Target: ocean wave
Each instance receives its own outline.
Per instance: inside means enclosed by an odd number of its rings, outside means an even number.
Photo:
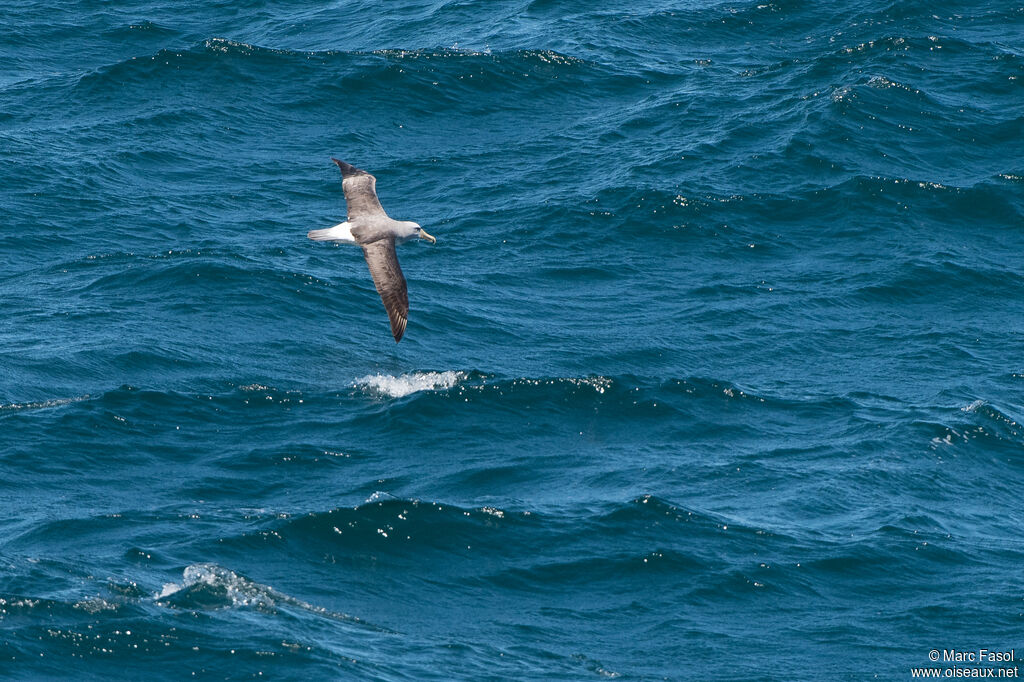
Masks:
[[[851,224],[841,218],[853,209],[862,210],[867,216],[910,207],[936,215],[949,212],[972,217],[986,225],[1018,220],[1021,213],[1012,194],[1005,192],[1004,178],[985,174],[962,186],[913,177],[876,176],[840,173],[836,177],[774,191],[769,187],[750,186],[743,193],[729,194],[710,193],[703,188],[669,190],[651,187],[642,189],[609,183],[584,204],[576,206],[556,205],[554,210],[565,212],[564,220],[589,223],[605,237],[630,250],[647,243],[637,241],[637,237],[658,238],[668,245],[686,246],[694,242],[722,242],[725,247],[741,241],[757,241],[764,247],[774,246],[795,248],[809,238],[831,235],[846,236],[851,230],[866,231],[872,229],[870,224]],[[793,229],[808,214],[832,221],[815,228],[814,236]],[[755,223],[726,224],[738,211]],[[764,230],[766,224],[779,227],[779,233],[766,240]],[[554,232],[558,238],[571,239],[575,234]]]
[[[463,372],[455,371],[446,371],[442,372],[421,372],[396,376],[380,374],[365,376],[355,380],[354,387],[374,395],[393,398],[399,398],[422,391],[441,391],[451,389],[470,375]]]
[[[441,372],[421,372],[398,376],[379,374],[366,376],[355,380],[354,387],[374,394],[396,398],[423,391],[448,391],[455,388],[453,395],[463,396],[469,393],[479,393],[494,391],[504,395],[519,390],[533,391],[548,388],[573,391],[586,388],[600,395],[612,384],[612,380],[603,376],[585,377],[501,378],[476,372],[449,370]]]
[[[404,60],[436,60],[473,59],[481,57],[490,57],[499,58],[510,55],[546,64],[565,65],[585,63],[585,60],[565,55],[553,50],[493,50],[489,49],[477,50],[453,47],[449,48],[424,48],[412,49],[388,48],[365,51],[337,50],[315,50],[307,51],[267,47],[221,37],[213,37],[204,41],[202,45],[206,50],[228,54],[250,55],[256,53],[298,56],[369,55]]]
[[[786,412],[806,415],[851,415],[863,408],[874,410],[878,399],[872,394],[791,393],[762,390],[732,382],[700,377],[669,379],[629,375],[566,377],[507,377],[454,369],[391,374],[368,374],[353,380],[348,390],[295,385],[277,386],[267,383],[211,383],[208,391],[155,389],[127,384],[96,394],[76,398],[13,402],[0,405],[0,413],[14,420],[20,412],[63,406],[70,410],[63,418],[79,424],[102,424],[132,432],[159,415],[186,428],[203,428],[207,425],[227,423],[241,414],[261,422],[288,411],[312,428],[319,428],[325,418],[348,405],[359,408],[345,417],[372,430],[401,422],[413,414],[425,420],[450,413],[453,404],[476,411],[494,406],[506,414],[527,417],[541,408],[548,416],[599,415],[604,426],[613,430],[635,418],[655,429],[699,428],[704,422],[734,419],[737,414],[761,415]],[[174,369],[198,362],[186,348],[147,348],[122,352],[116,359],[120,363],[137,367]],[[325,447],[302,441],[291,455],[307,460],[319,458]],[[273,458],[290,454],[273,448]],[[668,415],[685,418],[681,421],[664,421]]]
[[[86,395],[69,398],[57,398],[17,403],[6,403],[0,402],[0,412],[6,411],[37,410],[58,407],[90,399],[90,395]]]
[[[527,567],[513,568],[485,576],[480,579],[502,589],[533,592],[540,591],[558,592],[583,584],[592,586],[602,581],[612,583],[627,577],[650,580],[659,574],[670,575],[678,579],[698,575],[709,569],[709,564],[701,558],[684,552],[661,549],[644,550],[617,554],[611,551],[598,556],[560,560],[538,561]]]
[[[961,447],[980,448],[990,454],[1007,455],[1006,463],[1021,465],[1024,461],[1019,455],[1019,449],[1024,443],[1024,418],[1011,416],[1012,408],[996,406],[983,399],[977,399],[959,408],[960,414],[952,414],[946,419],[939,421],[924,421],[917,424],[926,437],[930,436],[930,448],[940,453]]]
[[[169,251],[163,254],[143,255],[130,254],[114,256],[114,261],[121,261],[121,268],[113,272],[113,264],[102,263],[89,273],[93,276],[74,291],[77,295],[90,296],[114,291],[145,292],[147,296],[160,297],[161,293],[181,299],[183,289],[208,290],[210,294],[252,300],[268,295],[281,295],[289,297],[309,286],[312,293],[327,282],[311,274],[267,267],[237,254],[210,253],[200,249],[187,249],[182,251]],[[86,272],[83,267],[92,264],[79,262],[75,267],[84,276]]]
[[[282,541],[286,543],[325,543],[336,547],[347,546],[360,551],[370,551],[396,545],[448,546],[487,541],[477,531],[526,523],[530,525],[537,515],[529,511],[514,512],[490,506],[468,508],[455,505],[375,494],[362,504],[349,508],[339,508],[324,512],[315,512],[275,524],[256,535],[268,541]]]
[[[509,551],[518,543],[540,541],[557,544],[558,539],[585,531],[580,537],[614,537],[624,535],[650,539],[652,533],[661,533],[677,526],[684,535],[697,537],[727,531],[736,536],[774,537],[778,535],[709,513],[685,508],[648,494],[622,503],[606,503],[598,506],[566,504],[542,510],[519,509],[489,505],[476,507],[424,500],[398,498],[388,494],[376,493],[361,504],[312,513],[288,519],[273,519],[263,530],[235,539],[248,547],[254,540],[284,549],[297,543],[340,551],[343,547],[360,553],[384,551],[406,553],[409,547],[442,551],[482,550]],[[635,557],[642,565],[647,549]],[[607,557],[616,562],[622,557]]]
[[[163,49],[153,54],[133,57],[94,69],[79,78],[78,87],[90,90],[114,84],[123,85],[144,77],[160,75],[180,80],[178,71],[195,72],[210,69],[216,71],[227,69],[240,76],[252,69],[276,68],[298,70],[316,78],[315,70],[325,67],[343,69],[343,81],[337,82],[336,74],[326,73],[321,85],[351,87],[368,78],[392,81],[413,78],[413,82],[440,85],[433,81],[423,81],[423,77],[433,75],[435,79],[447,74],[456,80],[446,80],[446,85],[455,85],[455,81],[464,81],[465,86],[490,88],[516,82],[522,75],[547,80],[602,72],[606,68],[595,63],[551,50],[511,50],[481,51],[452,48],[438,49],[381,49],[368,51],[336,50],[305,51],[261,46],[226,38],[215,37],[183,49]]]
[[[161,23],[148,20],[113,26],[102,32],[105,38],[118,41],[134,41],[143,38],[147,40],[158,39],[162,41],[166,41],[178,36],[180,31],[172,27]]]
[[[387,630],[369,624],[356,617],[331,611],[285,594],[269,586],[258,583],[231,570],[211,563],[200,563],[187,566],[183,571],[181,583],[166,583],[153,598],[160,605],[181,609],[243,608],[272,613],[282,608],[291,608],[334,620],[361,625],[380,631]]]
[[[1024,277],[1012,269],[999,267],[993,264],[973,262],[961,263],[938,256],[934,261],[914,261],[897,264],[888,272],[877,278],[881,281],[857,288],[856,295],[866,300],[905,304],[910,301],[941,300],[949,302],[952,296],[958,298],[973,298],[981,292],[1004,296],[1008,289],[1024,289]]]
[[[317,555],[354,569],[366,562],[386,564],[397,576],[412,571],[431,584],[459,585],[461,589],[509,590],[523,594],[561,594],[601,583],[614,583],[629,575],[650,585],[678,581],[681,574],[695,585],[689,597],[700,601],[716,594],[749,595],[761,589],[794,594],[814,594],[815,576],[792,566],[774,568],[767,563],[777,551],[820,553],[839,551],[840,540],[800,538],[714,514],[686,508],[648,494],[625,502],[594,505],[567,504],[538,511],[508,508],[477,507],[383,496],[373,496],[362,504],[267,523],[262,531],[222,541],[229,546],[283,556]],[[766,558],[754,561],[746,554],[751,551]]]

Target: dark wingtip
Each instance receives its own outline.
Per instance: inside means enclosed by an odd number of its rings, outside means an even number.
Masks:
[[[396,343],[400,342],[403,337],[406,330],[407,320],[403,320],[399,318],[392,324],[392,333]]]
[[[336,163],[341,171],[343,178],[349,177],[353,175],[364,174],[364,171],[336,158],[331,157],[331,160]]]

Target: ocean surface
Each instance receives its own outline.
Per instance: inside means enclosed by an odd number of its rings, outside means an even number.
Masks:
[[[905,679],[935,651],[1024,650],[1024,5],[1019,2],[924,0],[633,2],[622,5],[550,0],[343,2],[95,0],[56,4],[7,0],[0,7],[0,679],[735,680]],[[439,240],[399,248],[412,302],[406,337],[397,346],[358,247],[310,242],[305,234],[346,217],[335,156],[372,172],[389,215],[418,222]]]

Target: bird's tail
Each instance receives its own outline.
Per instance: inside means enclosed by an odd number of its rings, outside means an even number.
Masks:
[[[330,234],[332,230],[330,228],[326,229],[312,230],[307,233],[308,238],[312,240],[319,241],[330,241],[332,238]]]
[[[328,241],[351,242],[355,241],[351,233],[348,222],[345,222],[326,229],[312,230],[307,233],[309,239],[317,241]]]

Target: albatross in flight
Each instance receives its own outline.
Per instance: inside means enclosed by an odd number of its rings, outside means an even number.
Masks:
[[[389,316],[392,333],[396,342],[400,341],[406,329],[409,308],[406,282],[397,259],[396,246],[415,238],[426,239],[435,244],[437,240],[413,221],[397,221],[390,218],[381,206],[375,190],[376,180],[374,176],[345,162],[332,158],[341,170],[343,181],[343,189],[348,209],[347,220],[330,228],[309,231],[307,236],[312,240],[360,244],[375,285]]]

